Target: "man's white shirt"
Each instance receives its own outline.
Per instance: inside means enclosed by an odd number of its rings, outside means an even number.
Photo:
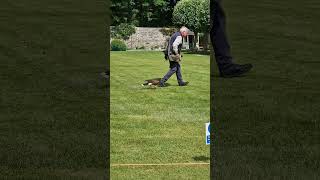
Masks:
[[[177,55],[178,53],[178,47],[181,43],[182,45],[182,36],[177,36],[174,42],[173,43],[172,48],[173,46],[173,50]]]

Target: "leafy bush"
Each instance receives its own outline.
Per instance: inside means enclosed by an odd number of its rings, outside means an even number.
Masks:
[[[122,40],[118,39],[114,39],[113,41],[112,39],[111,46],[111,50],[114,51],[125,51],[127,50],[127,46],[126,45]]]
[[[163,28],[159,30],[164,36],[170,36],[175,32],[179,30],[176,28]]]
[[[189,28],[195,32],[207,32],[209,29],[209,10],[210,4],[209,0],[184,0],[178,2],[174,9],[173,16],[173,22],[175,22],[175,24],[180,26],[183,25]]]
[[[129,39],[130,36],[135,33],[135,26],[131,24],[123,23],[121,24],[117,25],[119,26],[112,27],[111,32],[111,38],[122,39],[126,40]]]

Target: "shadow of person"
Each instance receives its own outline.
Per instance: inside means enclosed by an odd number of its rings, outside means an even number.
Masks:
[[[159,85],[146,85],[144,86],[143,84],[141,89],[145,89],[146,90],[150,89],[165,88],[171,86],[171,84],[167,83],[165,83],[165,87],[159,87]]]
[[[196,156],[192,157],[195,161],[204,161],[205,162],[210,160],[210,158],[206,156],[202,156],[204,155],[200,156]]]

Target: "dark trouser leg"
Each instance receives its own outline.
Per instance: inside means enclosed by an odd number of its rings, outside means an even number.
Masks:
[[[229,65],[232,64],[232,58],[230,54],[230,46],[227,39],[226,32],[225,23],[226,25],[225,18],[225,14],[221,6],[221,2],[218,0],[214,0],[211,4],[211,11],[212,24],[213,22],[210,32],[211,41],[212,43],[214,48],[215,58],[218,65],[220,71],[224,69]]]
[[[171,68],[170,69],[166,74],[161,80],[160,82],[163,83],[167,81],[175,72],[176,74],[177,68],[176,66]]]
[[[176,75],[177,79],[179,85],[183,83],[183,81],[181,71],[181,67],[179,63],[176,67],[177,67]]]

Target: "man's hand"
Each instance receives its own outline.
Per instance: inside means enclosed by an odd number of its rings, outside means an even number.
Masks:
[[[170,55],[172,60],[172,61],[179,62],[181,61],[181,56],[182,58],[181,54],[177,54],[175,55]]]

